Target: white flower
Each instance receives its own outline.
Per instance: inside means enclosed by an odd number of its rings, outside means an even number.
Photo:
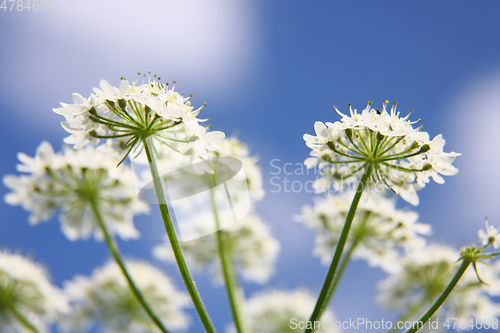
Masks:
[[[370,191],[363,195],[358,205],[357,212],[353,221],[352,230],[346,246],[350,248],[355,242],[355,247],[352,253],[353,258],[366,259],[369,265],[383,268],[392,272],[399,264],[398,258],[401,250],[410,251],[414,248],[422,246],[425,242],[424,236],[429,235],[431,231],[430,225],[417,222],[418,214],[412,211],[396,209],[395,200],[387,198],[374,192]],[[316,198],[313,206],[306,205],[302,209],[301,215],[297,216],[297,220],[304,223],[309,227],[317,231],[314,254],[321,259],[322,264],[326,265],[330,263],[338,243],[354,193],[352,190],[339,195]]]
[[[174,203],[173,209],[181,208],[187,213],[193,211],[193,207],[203,206],[205,197],[195,195],[201,192],[208,193],[209,189],[214,187],[213,172],[218,180],[223,179],[217,185],[225,182],[233,208],[242,211],[250,210],[254,202],[262,199],[265,194],[263,186],[261,167],[257,164],[258,158],[251,154],[248,146],[234,137],[227,137],[218,142],[219,149],[215,151],[210,151],[204,158],[200,158],[201,153],[196,152],[180,154],[164,146],[158,146],[156,150],[157,156],[156,161],[161,178],[164,182],[167,194]],[[151,201],[151,203],[156,203],[156,196],[152,191],[152,180],[147,157],[143,153],[132,160],[132,166],[135,172],[139,175],[141,184],[149,184],[149,196],[143,198]],[[216,195],[223,194],[223,197],[218,197],[216,202],[221,203],[229,201],[226,191],[216,191]],[[203,150],[198,140],[191,150]],[[189,197],[189,200],[175,200]]]
[[[423,313],[439,296],[444,290],[459,267],[457,260],[460,256],[458,251],[450,247],[439,245],[428,245],[417,250],[417,248],[401,259],[401,269],[392,273],[378,285],[379,292],[378,301],[389,310],[404,311],[417,304],[421,306],[415,310],[417,314]],[[490,297],[500,295],[500,264],[497,262],[492,265],[478,265],[478,274],[487,285],[481,284],[478,279],[474,270],[470,266],[437,314],[443,318],[458,318],[467,323],[472,317],[477,320],[486,322],[500,315],[500,305],[494,302]]]
[[[55,153],[51,145],[47,142],[43,142],[38,148],[35,157],[30,157],[20,152],[19,158],[22,163],[18,165],[18,170],[25,173],[19,176],[13,175],[4,176],[4,184],[13,191],[5,195],[5,200],[8,204],[21,206],[26,210],[31,212],[30,223],[35,224],[49,220],[57,210],[63,232],[70,240],[87,239],[93,234],[100,240],[102,235],[90,205],[91,201],[96,201],[109,233],[118,235],[124,239],[139,238],[139,233],[134,226],[133,219],[135,215],[148,212],[150,207],[138,200],[133,181],[134,176],[129,168],[115,168],[120,160],[120,156],[115,150],[105,146],[94,148],[90,146],[77,151],[71,149],[67,147],[60,153]]]
[[[205,120],[197,118],[202,108],[195,110],[189,101],[189,97],[184,97],[156,79],[139,85],[136,81],[132,84],[125,80],[121,81],[119,88],[114,87],[104,80],[100,81],[100,88],[94,88],[94,93],[87,100],[78,94],[73,94],[74,104],[61,103],[62,107],[53,109],[57,113],[63,115],[66,119],[62,127],[72,135],[65,139],[66,143],[74,145],[78,149],[92,142],[97,142],[101,139],[117,139],[127,155],[132,151],[140,152],[145,138],[153,138],[153,145],[165,144],[177,151],[188,151],[193,141],[199,140],[203,147],[208,150],[218,149],[216,144],[225,136],[223,132],[206,132],[206,128],[199,124]]]
[[[69,311],[67,299],[63,292],[57,287],[51,284],[46,269],[39,264],[35,263],[29,259],[17,254],[13,254],[0,250],[0,332],[32,332],[19,318],[23,317],[40,332],[49,332],[49,325],[54,324],[59,316]]]
[[[260,200],[264,197],[265,193],[263,188],[261,167],[257,165],[257,157],[250,154],[250,149],[246,144],[234,137],[229,137],[218,142],[219,150],[213,153],[216,155],[235,158],[241,161],[245,176],[245,184],[241,184],[241,189],[245,191],[248,190],[251,198],[254,200]]]
[[[153,323],[129,288],[128,284],[118,266],[113,262],[108,262],[105,266],[95,269],[90,277],[77,276],[71,281],[67,281],[64,288],[69,297],[74,310],[62,323],[72,332],[76,330],[87,331],[94,325],[101,325],[101,332],[132,333],[157,331]],[[189,316],[184,312],[184,308],[190,303],[189,296],[185,293],[177,290],[167,275],[150,264],[140,261],[127,261],[126,264],[132,277],[152,310],[169,329],[174,330],[186,329],[190,322]]]
[[[389,113],[386,108],[388,102],[384,101],[382,111],[371,108],[371,103],[359,114],[350,105],[350,116],[346,115],[337,110],[342,117],[340,122],[330,123],[316,122],[314,126],[316,135],[305,134],[304,139],[308,147],[312,149],[310,156],[304,161],[308,168],[318,166],[322,176],[317,182],[315,187],[317,191],[325,191],[330,185],[324,186],[332,183],[335,190],[359,181],[366,170],[371,166],[371,171],[368,182],[371,187],[376,183],[383,183],[405,200],[413,205],[418,205],[418,197],[416,191],[424,187],[431,176],[436,183],[445,182],[440,175],[454,175],[459,171],[451,164],[459,154],[443,152],[444,141],[441,135],[436,136],[433,140],[429,140],[428,134],[412,127],[413,123],[408,120],[408,116],[400,117],[394,103]]]
[[[292,333],[302,331],[305,326],[315,306],[315,299],[308,291],[299,289],[294,291],[274,290],[270,290],[257,293],[247,300],[246,305],[246,311],[249,321],[250,331],[262,333]],[[334,318],[331,312],[325,310],[321,322],[322,328],[317,323],[315,332],[338,332],[335,327]],[[299,329],[299,322],[304,325],[302,329]],[[232,327],[227,331],[234,332],[234,328]],[[314,326],[314,323],[309,324]]]
[[[488,220],[487,218],[485,222],[486,227],[485,230],[479,230],[478,232],[478,236],[483,246],[486,246],[492,244],[495,249],[499,247],[500,245],[500,237],[499,235],[500,231],[499,229],[489,225]]]
[[[233,216],[231,211],[222,211],[218,212],[221,225],[230,225],[220,231],[224,233],[225,242],[224,246],[236,269],[242,276],[244,280],[259,283],[265,283],[275,271],[275,264],[280,248],[278,241],[272,237],[269,228],[261,219],[254,215],[248,215],[236,223],[231,223]],[[212,233],[204,237],[182,243],[182,249],[187,262],[199,271],[208,265],[214,279],[219,283],[222,283],[222,273],[216,235]],[[212,219],[212,211],[195,214],[189,223],[192,232],[203,235],[208,233],[203,230],[209,227],[206,222]],[[152,254],[158,259],[170,262],[174,260],[173,253],[169,243],[167,239],[163,244],[155,247]]]

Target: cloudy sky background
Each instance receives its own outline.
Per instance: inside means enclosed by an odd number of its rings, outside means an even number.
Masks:
[[[214,128],[239,137],[250,145],[261,161],[267,189],[272,191],[270,160],[279,159],[278,165],[301,162],[309,155],[301,135],[313,132],[313,121],[338,121],[333,104],[346,111],[349,102],[361,110],[369,99],[377,106],[385,99],[398,102],[398,109],[404,114],[413,109],[412,119],[421,118],[425,129],[432,136],[442,133],[447,142],[444,150],[463,153],[456,163],[460,174],[446,179],[446,185],[431,184],[419,193],[420,205],[416,208],[422,221],[433,225],[435,239],[458,247],[475,240],[477,229],[484,226],[484,217],[489,216],[492,224],[500,224],[498,129],[500,122],[500,3],[495,1],[424,1],[409,3],[394,1],[353,1],[347,2],[291,0],[254,1],[204,0],[172,1],[56,1],[54,12],[0,12],[0,105],[1,175],[15,173],[16,153],[21,150],[31,155],[42,140],[49,140],[57,149],[66,135],[60,125],[61,117],[50,110],[61,102],[70,102],[73,91],[87,96],[102,78],[116,85],[122,75],[133,82],[137,73],[151,70],[167,81],[177,80],[178,90],[196,95],[192,100],[195,106],[207,102],[205,112]],[[77,274],[87,274],[109,258],[105,245],[91,241],[69,242],[63,237],[56,220],[34,227],[28,225],[26,212],[1,202],[0,207],[0,247],[31,255],[49,267],[55,282],[59,284]],[[311,254],[314,234],[291,219],[302,205],[311,202],[311,193],[269,193],[257,209],[283,244],[277,272],[269,286],[280,288],[305,287],[318,294],[326,270]],[[389,317],[373,301],[373,286],[384,274],[355,261],[349,268],[335,301],[343,306],[332,306],[339,319],[366,317],[376,320]],[[205,275],[196,275],[196,281],[218,328],[222,329],[230,317],[223,289],[214,288]],[[163,230],[160,224],[146,218],[136,220],[143,235],[140,241],[119,244],[130,257],[150,258],[149,249],[160,240],[157,235]],[[287,176],[288,180],[304,184],[311,176]],[[244,286],[250,295],[261,287],[249,284]],[[176,266],[163,266],[171,275],[177,276]],[[198,332],[200,326],[196,322],[191,331]],[[4,195],[7,189],[0,187],[0,195]]]

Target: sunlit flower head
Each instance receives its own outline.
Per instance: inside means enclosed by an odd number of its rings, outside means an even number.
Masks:
[[[66,146],[62,152],[56,153],[50,143],[44,141],[37,149],[35,156],[31,157],[21,152],[18,156],[21,163],[17,166],[22,175],[8,175],[4,177],[4,184],[13,191],[5,195],[5,200],[8,204],[21,206],[31,213],[30,224],[37,224],[41,221],[48,221],[57,211],[60,219],[63,233],[71,240],[88,239],[93,233],[97,239],[101,239],[102,235],[91,207],[91,202],[96,202],[108,230],[112,234],[116,234],[124,239],[139,238],[139,233],[134,226],[133,219],[135,215],[148,212],[150,207],[138,200],[133,181],[133,174],[129,168],[116,168],[116,164],[120,161],[120,155],[115,150],[103,145],[96,148],[89,146],[79,150],[74,150]]]
[[[232,259],[234,266],[244,280],[251,282],[264,283],[271,277],[275,270],[275,266],[280,247],[279,242],[272,236],[269,228],[258,216],[250,214],[236,223],[231,223],[233,216],[231,211],[221,211],[218,215],[222,225],[230,225],[221,230],[224,234],[225,242],[224,246],[228,256]],[[222,270],[220,263],[219,251],[216,234],[212,233],[206,236],[180,244],[187,261],[193,268],[201,270],[207,265],[216,283],[222,283]],[[212,218],[212,211],[195,214],[190,222],[190,228],[197,234],[206,235],[207,222]],[[163,244],[153,248],[153,254],[158,259],[173,262],[174,258],[170,243],[166,239]]]
[[[500,247],[500,230],[497,228],[493,226],[489,225],[488,219],[486,219],[485,225],[485,230],[480,230],[478,231],[478,235],[479,239],[483,246],[493,245],[495,249],[499,247]]]
[[[121,148],[125,150],[127,155],[132,151],[139,152],[146,138],[152,138],[154,143],[162,143],[178,151],[187,151],[194,142],[207,150],[214,150],[218,141],[224,137],[224,133],[216,131],[208,132],[206,128],[199,124],[205,120],[197,118],[202,108],[194,109],[189,100],[190,97],[186,97],[160,81],[155,75],[153,80],[149,79],[141,84],[135,82],[131,84],[125,79],[121,80],[119,87],[114,87],[104,80],[100,81],[100,88],[94,88],[94,93],[86,98],[77,93],[73,93],[73,104],[61,103],[62,107],[53,109],[57,113],[62,115],[67,119],[62,124],[65,130],[72,134],[64,142],[74,145],[76,149],[100,139],[118,139]]]
[[[100,326],[103,332],[122,333],[156,332],[156,327],[131,291],[125,278],[117,265],[112,261],[95,270],[90,277],[82,276],[77,276],[71,281],[67,281],[64,288],[69,297],[73,310],[70,316],[64,319],[63,324],[72,332],[78,330],[87,332],[94,325]],[[189,296],[175,287],[167,275],[150,264],[140,261],[127,261],[126,264],[132,277],[149,305],[162,322],[172,331],[186,329],[191,321],[184,309],[190,303]]]
[[[414,205],[418,205],[418,197],[416,191],[424,187],[431,177],[438,183],[444,183],[442,175],[454,175],[459,171],[451,164],[459,154],[443,152],[444,140],[440,134],[430,140],[429,135],[420,128],[412,128],[414,123],[409,120],[409,115],[403,118],[396,110],[396,104],[392,105],[390,111],[386,110],[388,102],[384,101],[381,110],[373,109],[371,103],[360,113],[350,107],[350,114],[346,115],[337,110],[342,119],[334,123],[328,122],[316,122],[314,127],[316,136],[305,134],[304,139],[308,147],[312,149],[310,156],[304,163],[309,167],[319,166],[322,176],[315,184],[317,191],[323,191],[332,186],[339,188],[359,181],[365,172],[369,172],[369,185],[383,183],[406,201]]]
[[[299,289],[290,291],[280,290],[271,290],[258,292],[246,301],[246,310],[251,332],[268,333],[291,333],[300,331],[304,331],[305,326],[315,306],[315,299],[308,291]],[[330,311],[325,311],[322,317],[321,326],[317,323],[315,332],[338,332],[335,328],[334,317]],[[233,327],[228,332],[235,332]]]
[[[0,250],[0,332],[33,332],[23,321],[25,321],[41,332],[50,332],[49,325],[54,324],[60,315],[69,311],[67,299],[63,292],[57,287],[51,284],[46,269],[39,264],[34,262],[29,259],[17,254],[13,254]]]
[[[418,214],[412,211],[397,209],[395,200],[386,197],[374,192],[367,192],[361,199],[352,225],[351,234],[347,242],[347,248],[354,247],[351,257],[365,259],[370,266],[377,266],[392,271],[399,265],[399,259],[400,254],[425,244],[424,236],[431,234],[431,225],[418,223]],[[315,242],[314,254],[321,259],[322,264],[326,265],[330,263],[334,253],[347,216],[354,193],[350,191],[338,195],[315,199],[313,206],[306,205],[302,209],[302,214],[296,217],[299,222],[303,222],[309,227],[317,231]]]
[[[437,245],[428,245],[412,252],[402,258],[400,270],[392,273],[378,285],[379,292],[378,301],[389,310],[400,311],[404,309],[413,309],[419,313],[425,311],[438,297],[442,293],[460,265],[457,261],[460,256],[459,251],[447,246]],[[437,316],[452,318],[457,318],[467,321],[472,318],[482,321],[492,320],[500,315],[500,305],[490,298],[500,295],[500,264],[496,262],[492,265],[481,265],[477,267],[479,276],[487,285],[481,283],[472,267],[467,270],[442,307],[438,311]],[[414,309],[416,304],[420,305],[418,309]]]

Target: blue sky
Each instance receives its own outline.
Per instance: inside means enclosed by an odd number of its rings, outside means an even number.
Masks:
[[[270,160],[279,159],[281,164],[302,162],[309,152],[302,139],[303,133],[313,133],[313,121],[338,121],[333,105],[345,111],[349,102],[359,109],[365,108],[367,99],[380,106],[383,99],[397,102],[403,115],[413,108],[412,120],[421,119],[425,129],[433,136],[442,133],[447,142],[444,150],[463,153],[455,162],[460,174],[446,179],[446,185],[431,184],[419,193],[421,202],[417,209],[421,221],[432,224],[435,239],[458,247],[475,240],[477,229],[483,227],[485,215],[495,224],[500,224],[497,189],[500,181],[496,175],[500,161],[495,133],[500,119],[500,1],[344,1],[306,0],[236,1],[223,0],[155,1],[56,1],[54,12],[0,12],[0,83],[1,111],[0,134],[2,158],[0,174],[15,173],[16,153],[22,151],[32,155],[41,141],[46,139],[58,148],[66,134],[60,126],[61,117],[50,111],[61,102],[70,102],[73,91],[87,96],[102,78],[116,85],[122,76],[135,81],[137,71],[151,70],[167,81],[177,80],[178,90],[194,94],[193,103],[198,106],[207,101],[206,113],[214,129],[236,134],[260,156],[267,190],[272,189]],[[28,225],[26,212],[0,202],[0,247],[31,254],[50,268],[55,282],[60,283],[76,274],[86,274],[109,258],[105,246],[93,241],[68,242],[63,236],[56,220],[34,227]],[[291,219],[302,205],[311,202],[311,193],[281,193],[268,193],[258,209],[282,243],[279,271],[269,284],[279,288],[306,287],[318,292],[326,270],[311,253],[314,234]],[[358,317],[389,318],[372,300],[374,283],[383,277],[383,273],[356,262],[350,266],[347,279],[335,299],[342,307],[332,307],[340,318]],[[218,327],[222,328],[230,318],[223,289],[215,289],[204,275],[197,275],[196,280]],[[127,256],[147,258],[161,228],[154,220],[140,218],[136,221],[144,236],[140,241],[120,244]],[[245,284],[248,295],[261,287]],[[290,176],[291,181],[304,181],[307,176]],[[176,274],[176,267],[165,266],[166,271]],[[7,190],[2,186],[0,192],[3,197]],[[357,288],[353,296],[350,286]]]

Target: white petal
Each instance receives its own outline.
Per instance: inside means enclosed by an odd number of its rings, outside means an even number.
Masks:
[[[215,131],[207,133],[203,136],[203,140],[209,143],[215,143],[220,141],[224,139],[225,137],[225,136],[224,132],[218,131]]]
[[[74,93],[73,92],[72,97],[74,104],[84,105],[87,101],[86,99],[79,94],[78,93]]]
[[[316,121],[314,125],[316,135],[319,136],[324,136],[324,131],[326,131],[326,127],[324,123],[317,121]]]
[[[445,144],[445,140],[443,138],[441,134],[435,136],[431,142],[430,141],[430,146],[433,151],[437,152],[441,152]]]

